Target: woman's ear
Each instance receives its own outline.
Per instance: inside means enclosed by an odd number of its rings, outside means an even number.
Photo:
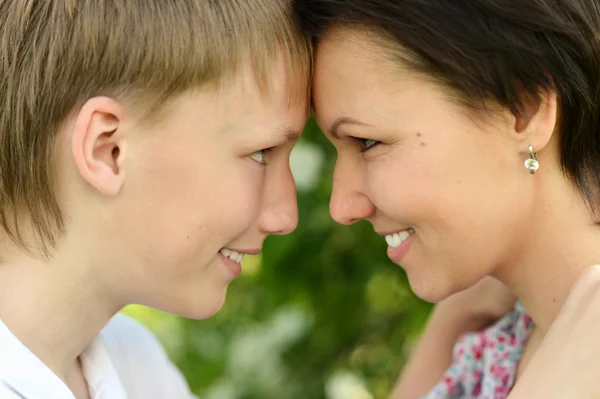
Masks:
[[[126,113],[124,107],[116,101],[107,97],[94,97],[85,102],[77,115],[72,136],[72,151],[75,162],[81,176],[93,187],[104,195],[113,196],[119,193],[124,182],[123,162],[126,155],[125,138],[122,132],[122,123]]]
[[[519,140],[522,144],[520,149],[524,151],[531,145],[536,152],[542,151],[550,141],[555,131],[558,117],[558,112],[557,95],[555,91],[545,91],[540,93],[539,101],[536,101],[529,96],[525,96],[520,113],[516,116],[514,130]]]

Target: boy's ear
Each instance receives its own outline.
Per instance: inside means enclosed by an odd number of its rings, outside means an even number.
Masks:
[[[118,194],[124,182],[123,161],[125,157],[125,141],[121,130],[123,120],[126,114],[124,107],[116,101],[107,97],[94,97],[85,102],[77,115],[72,136],[72,151],[75,163],[81,176],[93,187],[103,194],[109,196],[113,196]]]
[[[556,128],[558,116],[558,103],[556,91],[540,92],[540,102],[535,101],[529,97],[525,97],[519,115],[516,115],[516,119],[514,128],[521,143],[520,148],[522,151],[527,152],[527,148],[532,145],[535,152],[541,151],[549,143]]]

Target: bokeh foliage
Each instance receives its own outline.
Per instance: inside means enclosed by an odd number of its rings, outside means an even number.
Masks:
[[[405,360],[407,347],[421,330],[431,306],[419,300],[411,293],[403,271],[387,259],[385,241],[375,234],[370,224],[361,222],[349,227],[335,224],[330,218],[328,209],[336,151],[322,134],[314,122],[309,122],[300,143],[322,152],[325,161],[313,185],[298,192],[300,219],[298,229],[290,236],[269,238],[260,257],[246,259],[242,276],[230,286],[226,303],[222,311],[211,319],[199,321],[188,320],[137,306],[128,308],[124,311],[146,324],[156,333],[186,377],[194,392],[205,399],[335,399],[386,398]],[[369,393],[354,389],[348,375],[362,382]],[[339,391],[343,385],[348,386],[346,393]]]

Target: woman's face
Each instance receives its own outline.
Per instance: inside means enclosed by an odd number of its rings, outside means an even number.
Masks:
[[[522,149],[528,147],[519,136],[516,118],[509,112],[498,107],[491,112],[469,112],[447,96],[448,90],[406,70],[379,51],[366,35],[348,30],[334,30],[325,35],[317,48],[314,85],[314,104],[318,123],[338,152],[330,208],[331,215],[339,223],[348,224],[364,219],[372,224],[376,232],[386,239],[390,258],[405,269],[415,294],[427,300],[437,301],[471,285],[516,258],[527,239],[528,217],[533,206],[532,177],[523,165],[529,155]]]

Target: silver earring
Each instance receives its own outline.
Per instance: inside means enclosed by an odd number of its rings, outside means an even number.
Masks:
[[[529,147],[530,158],[526,160],[524,165],[528,170],[530,174],[535,174],[539,168],[540,167],[539,163],[537,159],[537,155],[538,154],[533,151],[533,147],[531,144]]]

